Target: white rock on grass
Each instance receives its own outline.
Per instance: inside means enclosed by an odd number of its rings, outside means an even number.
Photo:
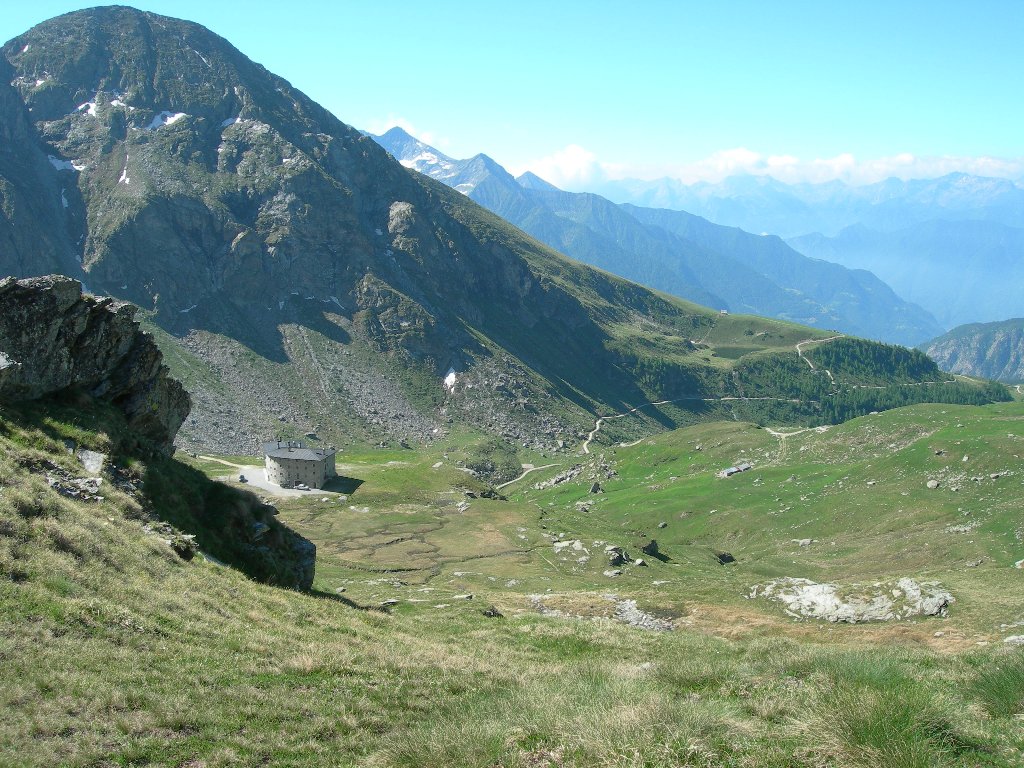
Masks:
[[[86,471],[92,474],[99,474],[102,470],[107,457],[106,454],[85,449],[79,449],[76,454]]]
[[[1005,638],[1003,643],[1013,645],[1024,645],[1024,635],[1012,635]]]
[[[578,540],[565,540],[561,541],[556,541],[553,543],[553,547],[556,554],[560,554],[563,550],[570,549],[576,552],[587,552],[584,544]]]
[[[852,623],[897,620],[923,615],[946,615],[948,607],[954,600],[953,596],[936,582],[918,582],[906,577],[896,581],[869,585],[854,585],[841,586],[830,583],[817,583],[808,579],[783,577],[761,585],[755,585],[750,592],[750,598],[763,597],[783,604],[787,613],[794,617]]]

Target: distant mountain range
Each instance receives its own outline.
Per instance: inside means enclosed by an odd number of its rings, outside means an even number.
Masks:
[[[865,186],[852,186],[836,181],[820,184],[786,184],[766,176],[735,176],[716,184],[701,183],[686,185],[676,180],[606,182],[599,190],[615,201],[690,211],[719,224],[737,226],[750,231],[780,233],[793,248],[807,256],[873,272],[902,297],[926,309],[946,328],[970,322],[991,321],[1024,313],[1024,188],[1011,180],[954,173],[936,179],[908,180],[891,179]]]
[[[813,234],[791,239],[790,244],[804,253],[855,268],[869,269],[889,284],[902,296],[927,308],[946,327],[981,321],[992,321],[1024,313],[1024,230],[994,221],[932,220],[912,224],[904,228],[888,231],[873,230],[861,225],[850,226],[832,238]]]
[[[1015,227],[1024,227],[1024,188],[1007,179],[974,176],[962,173],[954,173],[935,179],[903,180],[892,178],[871,185],[855,186],[836,181],[819,184],[787,184],[768,176],[743,175],[730,177],[718,183],[699,182],[689,185],[675,179],[606,181],[594,189],[615,202],[688,211],[722,225],[737,226],[751,232],[769,232],[788,238],[815,232],[831,236],[850,226],[859,224],[875,230],[888,231],[934,220],[961,221],[989,221]]]
[[[724,227],[684,212],[617,205],[596,194],[565,192],[530,173],[516,179],[486,154],[462,160],[451,158],[396,127],[375,139],[404,165],[449,185],[550,246],[574,258],[657,289],[711,307],[778,318],[897,343],[916,343],[941,331],[942,326],[923,309],[903,300],[873,274],[806,257],[775,236],[757,236],[733,227]]]
[[[1024,317],[997,322],[970,324],[958,327],[920,347],[946,371],[977,377],[987,378],[1012,383],[1024,383]]]
[[[0,65],[0,273],[24,276],[57,271],[81,278],[92,292],[137,303],[171,370],[192,392],[194,406],[178,437],[186,444],[224,452],[254,451],[263,437],[306,437],[339,445],[428,441],[454,428],[481,431],[543,451],[565,450],[593,427],[595,417],[640,407],[633,429],[655,429],[712,417],[815,423],[922,399],[986,400],[988,394],[905,384],[933,381],[938,369],[920,353],[851,339],[815,345],[832,375],[804,363],[794,345],[827,333],[776,320],[718,312],[717,306],[767,312],[770,301],[789,300],[793,317],[833,327],[845,305],[878,297],[879,322],[919,334],[931,323],[912,307],[892,308],[892,294],[870,276],[803,259],[807,269],[838,269],[854,297],[834,302],[755,274],[754,255],[712,253],[714,227],[703,247],[595,196],[569,196],[528,177],[519,184],[484,156],[447,168],[443,157],[419,157],[457,187],[551,230],[559,239],[635,262],[648,278],[669,269],[713,310],[660,294],[564,257],[442,183],[404,168],[382,148],[208,30],[194,24],[118,6],[73,12],[38,25],[2,46]],[[801,260],[779,240],[726,233]],[[864,381],[892,385],[892,391],[853,387]],[[746,293],[726,293],[733,282]]]

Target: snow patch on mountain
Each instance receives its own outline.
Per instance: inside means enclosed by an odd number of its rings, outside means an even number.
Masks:
[[[73,160],[71,161],[63,160],[52,155],[48,155],[48,160],[55,169],[59,171],[83,171],[88,166],[80,161]]]
[[[184,113],[176,113],[168,111],[160,111],[144,130],[155,130],[159,128],[173,124],[188,114]]]

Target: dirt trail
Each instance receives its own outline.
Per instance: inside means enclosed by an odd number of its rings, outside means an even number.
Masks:
[[[562,465],[555,463],[541,466],[535,466],[527,464],[523,464],[522,467],[524,471],[517,477],[511,480],[496,486],[495,489],[499,490],[524,478],[529,474],[536,471],[556,467]]]
[[[689,396],[680,398],[659,401],[642,404],[625,412],[608,416],[599,417],[595,423],[595,427],[588,435],[581,447],[581,453],[590,454],[590,445],[600,431],[605,422],[609,420],[622,418],[633,414],[646,407],[690,401],[715,402],[750,401],[772,401],[798,403],[806,402],[798,398],[758,397],[727,396],[716,398],[707,398],[696,396]],[[645,437],[631,443],[621,443],[620,447],[629,447],[639,444]]]
[[[305,327],[299,326],[298,330],[302,341],[310,358],[311,364],[317,376],[317,382],[321,391],[325,398],[329,401],[330,397],[327,376],[310,342]]]
[[[199,455],[198,458],[211,461],[222,464],[229,467],[246,470],[251,470],[255,468],[259,468],[258,465],[244,465],[233,463],[217,457],[206,455]]]
[[[845,334],[838,334],[824,339],[808,339],[797,343],[795,346],[798,356],[807,363],[811,370],[817,370],[812,362],[809,358],[804,356],[802,348],[806,345],[823,343],[843,337]],[[835,381],[830,370],[823,369],[830,380],[834,385]]]
[[[588,435],[581,448],[583,454],[590,454],[589,447],[595,437],[600,430],[606,420],[617,419],[633,414],[644,408],[654,406],[668,404],[678,402],[685,400],[701,400],[705,398],[690,397],[671,400],[665,400],[647,403],[637,406],[625,412],[609,416],[598,418],[595,423],[595,427]]]

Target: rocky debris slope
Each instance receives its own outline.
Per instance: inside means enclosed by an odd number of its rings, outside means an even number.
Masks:
[[[851,623],[898,620],[918,616],[945,616],[949,605],[954,602],[953,596],[936,582],[918,582],[909,578],[869,585],[849,585],[844,587],[830,583],[817,583],[807,579],[786,577],[773,580],[763,585],[755,585],[750,592],[750,598],[763,597],[783,604],[787,614],[797,618],[806,618]]]
[[[112,403],[124,413],[132,433],[148,440],[157,451],[170,453],[176,432],[190,411],[190,398],[179,382],[169,377],[160,352],[150,336],[140,331],[134,319],[136,308],[130,304],[83,295],[81,283],[68,277],[55,275],[21,280],[7,278],[0,282],[0,394],[0,401],[31,400],[77,388],[98,399]]]

